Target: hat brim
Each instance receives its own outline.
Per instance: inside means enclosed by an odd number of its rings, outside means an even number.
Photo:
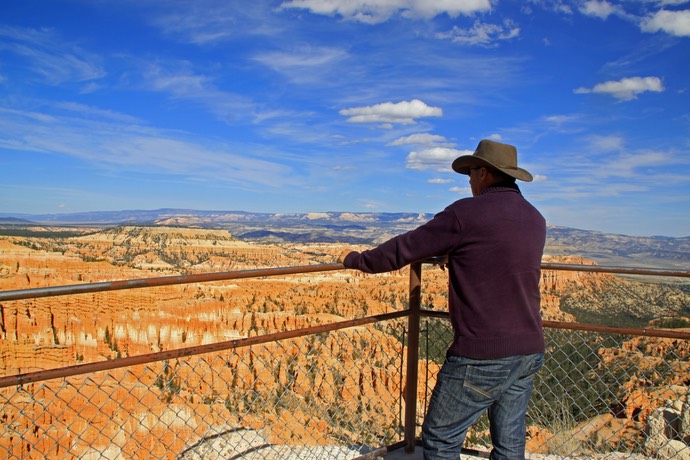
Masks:
[[[471,167],[489,167],[500,171],[509,176],[525,182],[530,182],[533,180],[533,176],[527,171],[518,167],[512,168],[500,167],[482,158],[472,155],[464,155],[455,159],[452,164],[452,169],[460,174],[469,175]]]

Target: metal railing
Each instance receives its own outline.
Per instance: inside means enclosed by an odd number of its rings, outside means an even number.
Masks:
[[[178,349],[0,377],[0,456],[11,458],[218,458],[247,459],[376,458],[400,447],[412,452],[416,445],[428,398],[452,335],[446,313],[422,309],[422,263],[411,264],[407,309],[376,315]],[[687,458],[690,454],[690,333],[676,330],[624,328],[550,321],[544,321],[547,343],[546,365],[538,375],[528,417],[528,451],[540,458],[606,458]],[[0,302],[137,288],[342,270],[340,263],[319,265],[175,276],[0,292]],[[690,272],[555,264],[543,264],[542,269],[658,276],[690,277]],[[466,443],[468,451],[480,456],[490,448],[487,422],[483,418],[469,431]]]

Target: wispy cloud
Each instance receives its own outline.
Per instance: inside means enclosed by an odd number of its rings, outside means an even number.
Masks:
[[[518,37],[520,33],[520,29],[512,20],[505,20],[503,25],[483,23],[480,21],[475,21],[474,25],[470,28],[463,28],[455,26],[449,31],[436,34],[436,38],[447,39],[455,43],[463,45],[470,45],[488,47],[497,46],[499,41],[509,40]]]
[[[686,167],[690,160],[684,159],[684,155],[663,150],[647,149],[634,149],[627,146],[625,139],[617,135],[603,136],[599,135],[586,138],[580,143],[585,147],[580,151],[563,152],[557,157],[553,157],[544,167],[549,170],[549,185],[545,190],[556,190],[566,199],[573,201],[595,199],[599,197],[616,197],[623,196],[627,193],[637,193],[657,189],[660,183],[669,186],[680,185],[690,183],[690,178],[682,176],[676,178],[670,171]]]
[[[0,108],[0,124],[4,127],[5,135],[0,144],[0,149],[62,155],[77,158],[103,170],[111,170],[151,174],[171,174],[197,181],[221,181],[245,187],[260,186],[276,187],[287,183],[294,172],[285,165],[253,157],[243,150],[238,154],[229,147],[210,143],[204,144],[184,138],[183,134],[178,132],[173,133],[139,124],[133,124],[127,115],[118,115],[112,112],[105,113],[84,107],[67,105],[62,108],[72,109],[76,116],[80,111],[85,117],[73,116]],[[101,115],[101,119],[93,120],[89,113]]]
[[[472,195],[472,192],[470,187],[459,187],[455,186],[457,187],[451,187],[449,190],[450,192],[468,196]]]
[[[387,102],[370,106],[356,107],[339,110],[341,115],[348,117],[348,122],[357,123],[384,123],[407,124],[415,124],[418,118],[429,117],[438,117],[442,116],[443,112],[441,108],[430,106],[419,100],[415,99],[410,101],[404,101],[396,103],[391,102]]]
[[[609,81],[597,84],[592,88],[579,87],[573,91],[577,94],[586,94],[593,93],[610,95],[620,100],[625,101],[636,99],[639,94],[646,92],[664,92],[664,86],[661,79],[657,77],[631,77],[616,81]]]
[[[430,184],[435,184],[442,185],[454,182],[452,179],[432,178],[434,179],[429,179],[427,182]]]
[[[245,120],[249,122],[255,117],[261,116],[257,112],[255,103],[246,96],[231,92],[221,90],[216,86],[212,77],[196,73],[187,63],[183,62],[164,63],[150,63],[143,72],[144,83],[149,90],[164,92],[168,94],[173,98],[193,102],[205,108],[222,120],[235,122],[239,120]]]
[[[624,147],[624,139],[618,135],[592,135],[585,140],[589,144],[591,151],[598,153],[606,153],[614,151],[623,151]]]
[[[325,83],[324,77],[334,72],[334,67],[348,57],[347,51],[341,48],[301,45],[295,49],[287,51],[264,52],[254,56],[254,60],[286,76],[293,82],[303,84],[318,81]]]
[[[399,138],[387,144],[389,146],[415,145],[428,146],[434,146],[451,147],[455,145],[454,143],[448,141],[444,136],[427,133],[417,133]]]
[[[462,15],[469,15],[480,12],[485,12],[491,9],[491,0],[447,1],[408,0],[292,0],[281,4],[280,9],[305,9],[315,14],[331,16],[339,16],[346,20],[356,21],[368,24],[378,24],[386,21],[396,14],[409,19],[429,19],[442,14],[446,14],[452,18]]]
[[[159,4],[153,9],[145,12],[147,19],[165,34],[181,41],[203,46],[212,46],[220,42],[225,42],[239,37],[250,36],[269,36],[278,33],[281,29],[279,23],[272,18],[271,7],[267,2],[259,1],[230,0],[226,1],[206,0],[197,0],[190,2],[183,0],[169,0]]]
[[[27,65],[27,69],[49,85],[61,85],[67,83],[81,83],[105,77],[106,73],[98,56],[62,39],[61,35],[50,29],[37,29],[0,26],[0,52],[5,51],[22,58]]]

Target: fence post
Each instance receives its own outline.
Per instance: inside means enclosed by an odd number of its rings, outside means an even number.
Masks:
[[[421,296],[421,282],[422,262],[414,262],[410,267],[409,300],[408,333],[408,342],[407,365],[405,393],[405,420],[404,429],[406,452],[414,452],[415,446],[417,406],[418,364],[419,352],[420,324]]]

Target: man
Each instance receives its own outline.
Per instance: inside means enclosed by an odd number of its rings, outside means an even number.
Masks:
[[[522,195],[514,180],[532,181],[531,174],[517,165],[517,150],[513,146],[489,140],[482,140],[473,154],[459,157],[452,163],[453,171],[468,175],[473,197],[458,200],[417,229],[395,237],[375,248],[364,252],[344,251],[338,259],[347,267],[374,274],[395,270],[413,262],[436,256],[448,255],[449,283],[449,310],[454,336],[432,394],[422,431],[425,460],[458,459],[468,428],[487,410],[493,447],[490,459],[523,459],[526,439],[525,415],[531,392],[534,375],[543,363],[544,342],[540,312],[539,278],[546,231],[545,219]]]

